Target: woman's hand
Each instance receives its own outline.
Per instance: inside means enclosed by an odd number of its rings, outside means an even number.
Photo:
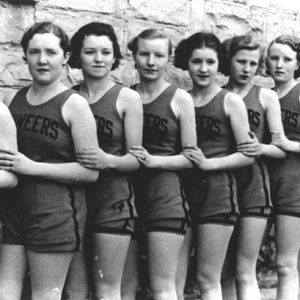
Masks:
[[[136,157],[137,160],[143,165],[148,168],[156,168],[157,166],[155,165],[154,158],[153,156],[149,154],[149,153],[144,147],[140,146],[131,146],[130,150],[129,148],[129,153]]]
[[[210,170],[209,159],[206,158],[201,149],[197,147],[192,147],[194,148],[188,147],[190,148],[185,148],[182,153],[183,155],[193,163],[193,165],[205,171],[206,171]]]
[[[98,148],[85,148],[81,151],[77,152],[77,160],[83,167],[91,169],[100,170],[108,169],[110,168],[108,158],[108,154],[103,151],[102,149]]]
[[[3,170],[14,172],[19,174],[28,175],[34,175],[34,170],[36,166],[36,162],[35,162],[27,157],[21,153],[17,151],[8,150],[0,149],[0,169]]]
[[[253,132],[249,132],[249,137],[250,135],[251,140],[245,141],[247,142],[239,143],[237,146],[237,151],[242,153],[247,156],[252,157],[257,157],[261,155],[262,155],[263,149],[263,148],[261,144],[258,140]]]

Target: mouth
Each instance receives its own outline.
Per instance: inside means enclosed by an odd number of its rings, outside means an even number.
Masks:
[[[250,77],[251,76],[245,75],[240,75],[239,78],[243,80],[248,80]]]
[[[37,69],[37,72],[42,72],[40,73],[47,72],[49,71],[49,69],[44,68],[41,68]]]
[[[280,71],[275,71],[275,74],[278,75],[284,75],[284,72]]]
[[[205,79],[209,78],[209,75],[203,75],[197,74],[199,75],[195,75],[200,79]]]
[[[144,71],[149,72],[157,72],[157,70],[153,69],[144,69]]]

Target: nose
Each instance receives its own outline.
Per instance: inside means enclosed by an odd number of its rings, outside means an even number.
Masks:
[[[46,53],[41,52],[38,58],[38,63],[41,64],[46,64],[47,62],[47,58],[45,54]]]
[[[154,64],[154,58],[153,54],[150,54],[149,57],[148,62],[147,60],[147,64],[150,66],[153,66]]]
[[[283,65],[283,59],[279,58],[276,65],[277,68],[281,68]]]
[[[200,67],[200,72],[204,72],[203,73],[207,71],[207,65],[205,62],[201,64]]]
[[[245,73],[249,73],[250,69],[250,64],[248,63],[247,62],[244,66],[243,70]]]
[[[95,62],[101,62],[102,60],[102,56],[100,52],[97,52],[95,55],[95,59],[94,57]]]

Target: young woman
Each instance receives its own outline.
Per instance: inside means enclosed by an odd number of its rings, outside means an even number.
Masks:
[[[275,216],[276,261],[278,277],[277,300],[297,300],[298,286],[297,260],[300,247],[300,203],[299,199],[300,195],[299,180],[300,161],[299,157],[300,147],[300,121],[299,117],[300,113],[300,85],[296,80],[299,76],[300,50],[300,45],[299,40],[291,36],[279,36],[269,44],[267,54],[267,70],[275,82],[275,90],[278,95],[281,107],[282,119],[285,134],[288,139],[277,134],[272,142],[288,152],[285,158],[271,162],[270,167],[271,193],[274,204]]]
[[[201,299],[208,300],[217,300],[222,299],[220,280],[221,272],[227,248],[238,214],[235,179],[230,169],[238,168],[252,163],[254,159],[236,151],[236,145],[241,143],[250,141],[246,108],[241,98],[221,88],[216,81],[219,62],[220,48],[220,40],[212,33],[199,32],[180,42],[175,52],[175,66],[184,70],[188,70],[193,83],[191,94],[194,101],[196,116],[196,124],[198,148],[185,150],[183,154],[195,165],[192,170],[187,171],[185,183],[185,190],[189,201],[192,223],[194,230],[197,264],[196,276],[200,287]]]
[[[7,150],[16,151],[17,149],[16,134],[16,130],[14,122],[10,113],[7,107],[0,101],[0,148]],[[17,182],[17,177],[12,173],[8,171],[4,170],[0,170],[0,189],[8,188],[12,188],[16,186]],[[2,193],[0,191],[0,204],[1,206],[2,197],[1,198]]]
[[[251,299],[261,299],[260,293],[256,278],[256,263],[269,216],[271,212],[271,202],[269,188],[269,175],[265,164],[261,156],[284,157],[285,153],[276,146],[262,143],[267,128],[271,133],[284,135],[278,98],[275,92],[253,84],[252,81],[262,61],[262,47],[249,34],[230,38],[222,43],[222,51],[220,71],[225,75],[230,77],[225,89],[242,97],[247,109],[250,128],[255,135],[259,143],[258,151],[253,153],[251,148],[246,150],[247,145],[241,145],[238,149],[248,155],[252,155],[257,157],[254,163],[249,166],[236,170],[236,175],[238,191],[238,204],[240,212],[240,217],[227,254],[222,285],[224,299],[232,300],[237,298],[242,300]]]
[[[81,247],[86,215],[85,190],[79,183],[96,181],[99,172],[82,167],[76,160],[76,152],[97,146],[96,126],[91,112],[85,99],[62,84],[60,78],[69,56],[70,45],[68,37],[60,27],[49,22],[41,22],[30,27],[23,36],[21,43],[32,79],[32,85],[6,97],[4,102],[8,105],[17,127],[19,152],[14,149],[1,149],[0,158],[0,169],[14,172],[19,175],[20,180],[16,195],[16,207],[4,215],[3,234],[3,242],[0,253],[0,299],[20,299],[25,271],[28,262],[30,271],[32,294],[30,299],[60,299],[63,286],[73,253]]]
[[[183,148],[196,145],[195,120],[191,97],[184,91],[165,81],[164,75],[169,62],[172,49],[171,43],[164,33],[155,29],[146,29],[128,43],[128,47],[132,52],[136,68],[140,76],[140,82],[135,88],[142,98],[144,113],[143,146],[132,146],[130,151],[138,160],[142,166],[135,179],[136,206],[142,223],[142,227],[147,237],[147,248],[149,279],[154,300],[177,300],[175,282],[176,270],[180,250],[184,237],[188,220],[186,205],[179,177],[176,171],[193,166],[181,153]]]
[[[110,76],[110,72],[118,67],[121,56],[120,50],[114,30],[109,24],[94,22],[81,27],[74,35],[71,40],[72,48],[72,55],[69,62],[71,67],[81,68],[83,73],[84,81],[80,86],[75,87],[87,100],[95,117],[100,148],[86,148],[78,153],[78,161],[85,167],[100,170],[100,176],[97,182],[87,186],[88,216],[87,235],[92,235],[92,269],[96,299],[121,299],[120,289],[122,274],[136,215],[133,200],[133,194],[131,180],[128,173],[136,170],[139,166],[138,160],[128,152],[131,146],[141,145],[143,121],[142,104],[138,93],[114,82]]]

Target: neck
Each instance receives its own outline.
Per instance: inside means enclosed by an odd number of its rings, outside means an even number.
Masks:
[[[156,94],[160,91],[164,89],[168,84],[162,77],[160,79],[154,80],[148,81],[150,80],[144,80],[141,78],[138,88],[141,93],[141,94],[148,95],[148,97]]]
[[[192,90],[191,94],[194,99],[198,99],[201,102],[206,103],[210,101],[221,89],[219,85],[216,83],[215,83],[203,88],[204,87],[200,87],[194,84]]]
[[[235,84],[232,80],[229,79],[229,81],[225,87],[228,91],[232,92],[242,97],[246,96],[250,90],[253,86],[253,84],[250,80],[247,84],[243,85],[239,85]]]
[[[65,85],[59,80],[61,79],[57,79],[57,80],[45,85],[40,84],[34,81],[33,82],[31,89],[32,93],[35,94],[43,95],[50,94],[56,94],[60,92],[61,90],[65,89]]]
[[[109,76],[106,76],[100,79],[98,79],[90,78],[84,75],[84,81],[81,86],[81,90],[83,94],[89,99],[87,100],[96,98],[104,93],[111,87],[115,84],[114,83],[110,78]]]
[[[295,79],[293,77],[292,79],[286,82],[275,82],[275,90],[280,98],[289,92],[297,83]]]

